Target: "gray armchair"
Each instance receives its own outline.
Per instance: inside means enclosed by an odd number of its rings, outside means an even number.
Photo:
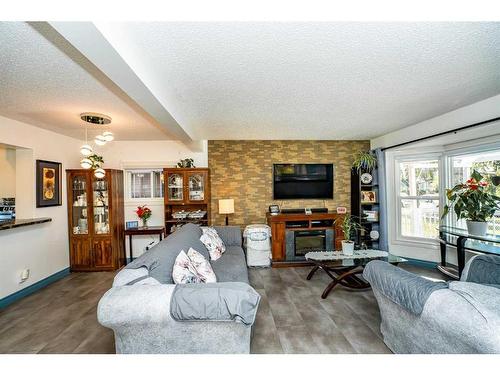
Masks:
[[[444,282],[434,282],[381,261],[372,261],[365,268],[363,275],[370,283],[379,306],[381,315],[381,331],[386,344],[394,353],[500,353],[500,257],[492,255],[477,255],[470,259],[465,268],[460,281]]]

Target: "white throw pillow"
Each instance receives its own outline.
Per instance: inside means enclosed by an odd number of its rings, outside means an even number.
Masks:
[[[203,232],[202,236],[200,237],[200,241],[204,244],[208,251],[210,255],[212,261],[219,259],[226,250],[225,244],[220,237],[215,229],[211,228],[202,228]]]
[[[175,261],[173,268],[172,277],[175,284],[200,283],[207,283],[216,282],[216,276],[208,260],[201,254],[194,249],[190,248],[186,254],[184,250],[179,253]]]
[[[200,283],[202,282],[201,278],[198,274],[196,269],[192,263],[192,262],[183,249],[176,258],[173,268],[172,277],[175,284]]]
[[[192,248],[190,248],[187,255],[191,261],[191,264],[196,268],[197,274],[204,283],[213,283],[217,282],[216,276],[211,266],[209,261],[201,254]]]

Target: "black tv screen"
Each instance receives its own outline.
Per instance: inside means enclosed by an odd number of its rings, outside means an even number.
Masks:
[[[277,200],[280,199],[333,199],[333,164],[273,164],[273,198]]]

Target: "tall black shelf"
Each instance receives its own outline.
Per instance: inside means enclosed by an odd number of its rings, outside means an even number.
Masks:
[[[369,172],[365,170],[358,172],[357,168],[351,168],[351,214],[358,218],[358,222],[366,229],[357,233],[355,240],[357,248],[379,249],[379,239],[374,240],[370,238],[370,233],[372,230],[380,232],[379,225],[380,217],[379,202],[378,170],[376,168]],[[361,198],[361,191],[375,191],[376,201],[372,203],[362,203]],[[363,211],[377,211],[378,216],[376,221],[369,221],[365,219]],[[362,183],[360,178],[363,173],[370,173],[374,179],[370,183],[366,184]]]

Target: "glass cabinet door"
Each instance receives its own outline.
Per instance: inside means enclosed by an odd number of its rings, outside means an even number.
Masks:
[[[189,201],[200,202],[205,201],[205,177],[204,173],[194,173],[188,172],[188,190],[189,198],[188,196]]]
[[[167,173],[167,192],[169,201],[184,201],[184,182],[182,173]]]
[[[94,234],[110,234],[109,211],[109,196],[108,183],[107,179],[98,179],[93,181],[92,185],[93,197],[93,212]]]
[[[74,235],[84,235],[88,234],[88,209],[87,186],[87,176],[83,174],[77,175],[72,176],[71,186],[72,190],[72,211],[72,230]]]

